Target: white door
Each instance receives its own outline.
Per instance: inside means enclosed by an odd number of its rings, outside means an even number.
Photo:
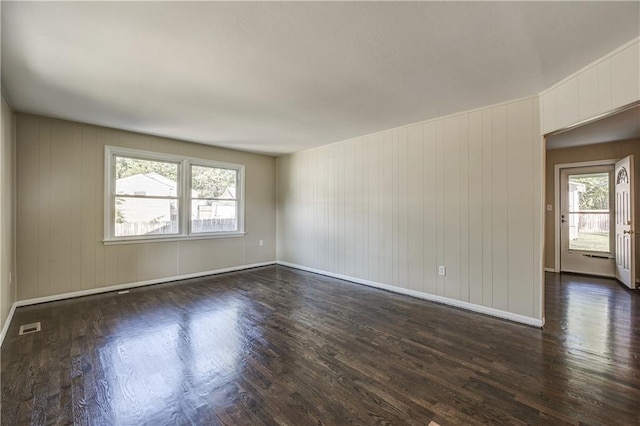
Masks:
[[[634,229],[635,219],[634,210],[635,200],[634,183],[633,156],[629,156],[616,163],[615,170],[615,230],[616,252],[616,278],[630,288],[636,288],[635,275],[635,240],[636,234]]]
[[[613,277],[615,273],[613,218],[612,206],[613,202],[613,180],[614,164],[605,165],[561,169],[560,232],[560,270],[566,272],[580,273],[603,276]]]

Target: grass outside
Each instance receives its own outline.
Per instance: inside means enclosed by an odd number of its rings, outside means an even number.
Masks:
[[[577,238],[570,241],[569,246],[569,250],[583,250],[588,251],[609,252],[610,250],[609,244],[610,242],[608,233],[579,233]]]

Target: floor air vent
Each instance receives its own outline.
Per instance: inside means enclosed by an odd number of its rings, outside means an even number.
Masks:
[[[19,329],[19,335],[23,335],[37,332],[41,331],[41,323],[39,322],[29,324],[21,325]]]

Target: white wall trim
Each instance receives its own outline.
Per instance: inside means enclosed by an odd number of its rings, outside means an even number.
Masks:
[[[554,273],[557,271],[553,268],[546,268],[545,266],[544,271],[547,272]]]
[[[549,92],[557,87],[571,79],[576,77],[587,70],[612,57],[629,47],[636,43],[640,42],[640,37],[636,37],[631,40],[627,42],[587,65],[581,68],[577,71],[567,76],[561,80],[549,87],[540,92],[539,95],[541,96]]]
[[[561,252],[560,233],[560,218],[561,214],[560,207],[561,203],[560,182],[560,177],[561,169],[569,168],[588,167],[594,166],[615,165],[618,160],[614,159],[606,159],[604,160],[598,160],[570,163],[555,164],[554,169],[554,204],[553,208],[554,218],[555,237],[554,246],[555,250],[554,265],[554,269],[559,272],[561,271],[560,256]]]
[[[449,298],[394,286],[330,272],[283,261],[278,260],[277,264],[314,273],[353,282],[359,284],[386,290],[392,292],[422,299],[451,306],[508,320],[540,328],[544,326],[544,320],[487,307]]]
[[[272,265],[276,264],[276,261],[263,262],[219,269],[158,279],[117,285],[67,293],[43,297],[28,299],[17,301],[13,304],[0,334],[0,347],[1,347],[10,325],[17,307],[27,306],[37,304],[61,300],[116,291],[132,288],[188,279],[237,271]]]
[[[13,303],[13,304],[7,317],[1,332],[0,333],[0,347],[1,347],[8,330],[10,324],[13,318],[13,316],[15,312],[16,306],[17,308],[16,303]]]
[[[18,307],[31,305],[85,296],[116,291],[144,286],[201,277],[211,275],[215,275],[230,272],[249,269],[276,264],[276,260],[257,263],[237,266],[213,270],[194,273],[175,276],[157,279],[116,285],[54,295],[17,301],[14,305]]]

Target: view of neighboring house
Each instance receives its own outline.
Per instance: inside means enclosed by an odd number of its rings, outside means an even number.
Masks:
[[[218,201],[194,200],[191,213],[192,220],[205,219],[212,219],[216,218],[221,219],[236,218],[236,202],[231,200],[236,200],[236,188],[228,187],[224,192],[220,198],[228,201]],[[194,199],[197,195],[193,195]]]
[[[138,174],[118,179],[116,183],[116,194],[124,194],[135,197],[127,198],[121,198],[117,210],[119,214],[116,219],[116,223],[155,223],[164,225],[168,222],[173,222],[177,220],[177,211],[176,200],[169,199],[147,198],[142,197],[177,197],[176,182],[157,173],[147,173],[145,174]]]
[[[116,195],[124,195],[116,201],[115,235],[120,236],[129,236],[155,234],[172,234],[178,232],[178,199],[153,197],[177,197],[177,182],[155,172],[137,174],[118,179],[116,183]],[[192,189],[191,227],[197,232],[210,232],[216,230],[234,230],[236,226],[236,188],[228,187],[220,198],[225,199],[217,201],[202,199],[197,199],[199,195],[198,191]],[[222,222],[214,224],[213,220],[222,220]]]

